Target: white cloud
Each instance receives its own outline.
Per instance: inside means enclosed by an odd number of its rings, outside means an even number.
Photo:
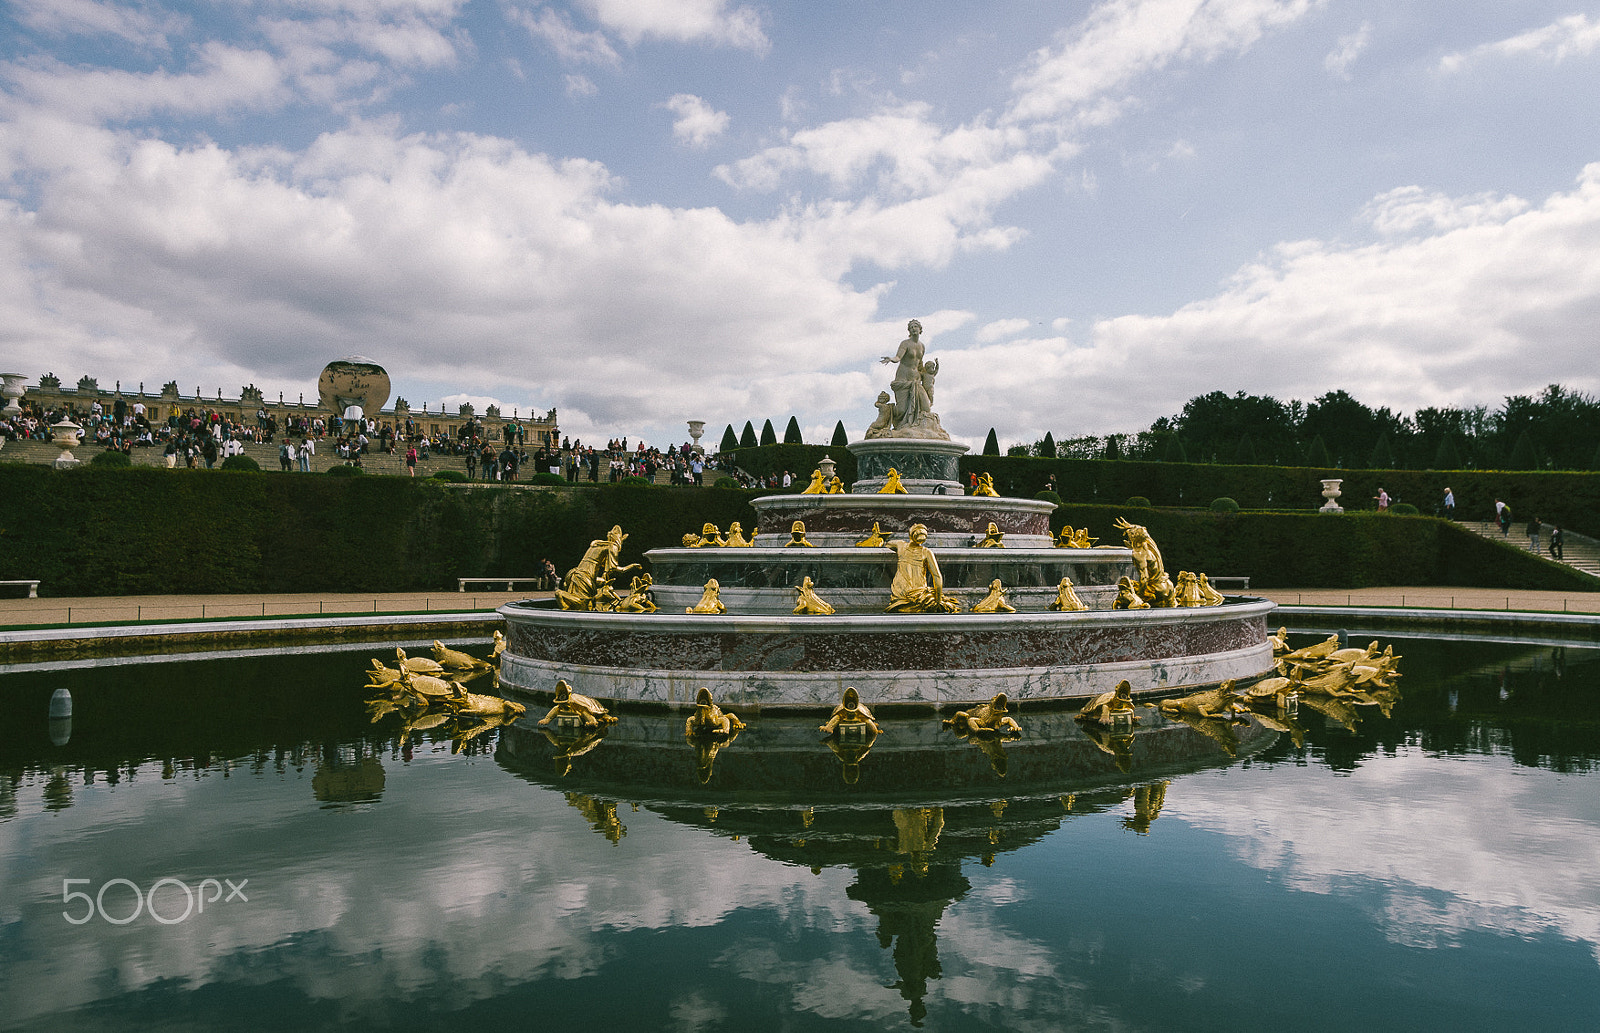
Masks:
[[[13,0],[20,22],[36,30],[58,34],[108,35],[145,47],[166,49],[168,33],[181,31],[187,23],[185,19],[169,12],[156,13],[96,0]]]
[[[581,4],[599,22],[632,46],[646,39],[659,39],[677,42],[705,42],[764,53],[770,48],[770,42],[764,32],[759,13],[750,6],[729,7],[728,0],[581,0]]]
[[[564,91],[569,98],[576,98],[594,96],[599,92],[596,84],[586,76],[579,74],[569,74],[564,77]]]
[[[1347,80],[1351,78],[1349,68],[1370,43],[1373,28],[1370,22],[1363,22],[1355,32],[1340,37],[1336,48],[1324,57],[1324,67],[1331,75]]]
[[[565,62],[616,65],[621,60],[604,33],[583,31],[575,28],[566,14],[542,6],[536,12],[517,7],[507,7],[506,13],[507,18],[524,27],[534,38],[543,40],[554,49],[559,59]]]
[[[1409,234],[1418,231],[1437,232],[1478,225],[1499,223],[1528,209],[1528,201],[1513,196],[1497,197],[1488,193],[1453,199],[1441,193],[1427,193],[1419,186],[1413,185],[1394,189],[1378,196],[1363,211],[1361,216],[1385,235]]]
[[[1469,51],[1449,54],[1440,59],[1440,70],[1447,72],[1456,72],[1481,59],[1527,57],[1556,63],[1575,57],[1586,57],[1600,47],[1600,21],[1591,21],[1588,15],[1580,13],[1563,17],[1548,25],[1496,42],[1482,45]]]
[[[1008,319],[993,321],[982,326],[975,334],[975,339],[980,343],[988,343],[1008,337],[1013,337],[1029,329],[1034,324],[1030,320],[1023,318]]]
[[[725,131],[729,122],[729,114],[714,109],[701,98],[691,94],[681,93],[675,95],[661,105],[678,116],[673,125],[673,134],[679,141],[698,148],[704,147]]]
[[[1017,95],[1006,116],[1015,123],[1056,122],[1064,126],[1101,124],[1117,116],[1122,101],[1104,95],[1124,90],[1133,80],[1179,59],[1207,61],[1226,53],[1247,50],[1270,28],[1296,21],[1320,4],[1320,0],[1112,0],[1096,8],[1079,26],[1063,34],[1058,44],[1036,51],[1029,69],[1012,84]]]

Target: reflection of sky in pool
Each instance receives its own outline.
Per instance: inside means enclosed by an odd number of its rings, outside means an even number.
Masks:
[[[372,652],[6,674],[13,724],[0,749],[0,1026],[24,1028],[322,1028],[340,1026],[568,1025],[584,1018],[632,1029],[903,1027],[962,1029],[1581,1029],[1600,1015],[1600,719],[1593,717],[1600,657],[1581,650],[1402,641],[1405,698],[1389,721],[1370,710],[1355,735],[1310,713],[1304,751],[1280,736],[1231,762],[1218,750],[1193,762],[1066,786],[993,778],[952,796],[934,849],[908,857],[889,802],[873,799],[871,777],[896,762],[882,739],[856,787],[820,787],[806,826],[807,786],[749,797],[643,783],[632,793],[585,781],[584,757],[561,779],[529,733],[490,733],[459,754],[425,736],[403,755],[393,725],[367,723],[358,673]],[[62,879],[87,879],[90,893],[121,877],[147,889],[159,879],[248,879],[245,901],[218,902],[176,924],[64,920]],[[71,686],[77,709],[69,744],[52,747],[43,714],[51,689]],[[1131,788],[1167,781],[1159,815],[1139,834]],[[132,909],[132,894],[113,886],[104,902],[119,917]],[[183,911],[182,893],[169,884],[160,900],[164,915]]]

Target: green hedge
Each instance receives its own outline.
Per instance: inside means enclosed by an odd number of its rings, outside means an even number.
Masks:
[[[618,523],[629,533],[623,560],[634,563],[652,548],[674,546],[704,523],[756,525],[750,490],[622,484],[536,490],[485,485],[451,486],[433,480],[398,477],[263,477],[230,472],[155,468],[54,470],[40,464],[0,464],[0,579],[39,578],[42,594],[57,596],[179,593],[445,590],[462,576],[531,576],[545,556],[563,571],[575,564],[589,543]],[[1121,543],[1112,523],[1118,515],[1147,526],[1162,548],[1169,569],[1249,576],[1258,587],[1352,587],[1413,584],[1595,590],[1597,580],[1433,518],[1370,514],[1222,513],[1068,504],[1055,512],[1052,527],[1087,525],[1103,544]]]
[[[848,450],[809,444],[779,444],[755,448],[743,448],[733,453],[735,465],[746,473],[763,478],[769,475],[780,475],[787,469],[794,477],[793,492],[801,491],[808,485],[813,471],[819,468],[820,460],[826,456],[836,462],[836,474],[847,486],[853,484],[857,475],[856,458]]]
[[[1458,520],[1493,520],[1495,499],[1509,503],[1520,526],[1533,516],[1583,534],[1600,537],[1600,473],[1582,472],[1334,470],[1311,468],[987,456],[967,454],[961,461],[963,480],[971,473],[992,473],[999,494],[1028,498],[1048,486],[1051,473],[1056,476],[1056,490],[1067,503],[1108,504],[1141,495],[1160,507],[1201,507],[1220,495],[1236,499],[1244,510],[1315,510],[1323,504],[1321,479],[1342,477],[1340,504],[1348,511],[1376,511],[1375,497],[1383,487],[1394,501],[1415,505],[1424,514],[1436,514],[1447,486],[1454,490]]]

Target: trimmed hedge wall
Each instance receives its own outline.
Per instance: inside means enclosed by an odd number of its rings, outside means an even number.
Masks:
[[[531,576],[546,556],[563,572],[576,563],[589,542],[619,523],[629,534],[623,561],[635,562],[651,548],[674,546],[704,523],[756,525],[749,499],[761,493],[740,490],[622,484],[550,489],[444,485],[430,479],[395,477],[262,477],[244,473],[150,468],[54,470],[38,464],[0,464],[0,579],[39,578],[42,595],[78,595],[338,591],[442,591],[463,576]],[[1251,577],[1253,587],[1354,587],[1409,584],[1595,590],[1600,584],[1576,571],[1483,539],[1442,520],[1384,514],[1221,513],[1069,504],[1054,512],[1052,527],[1087,525],[1106,544],[1121,543],[1112,523],[1118,515],[1149,527],[1171,569]]]

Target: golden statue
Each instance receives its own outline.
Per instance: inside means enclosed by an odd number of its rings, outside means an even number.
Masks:
[[[844,731],[866,732],[875,737],[881,730],[869,709],[861,703],[857,689],[847,686],[842,695],[841,702],[833,711],[830,718],[818,729],[830,737]]]
[[[1140,594],[1154,608],[1171,608],[1176,606],[1176,588],[1167,574],[1163,569],[1154,579],[1140,582],[1136,587]]]
[[[593,698],[574,692],[570,684],[564,680],[558,680],[553,699],[553,705],[547,713],[537,724],[542,727],[548,725],[557,718],[575,720],[580,728],[587,730],[595,729],[602,725],[614,724],[618,719],[609,713],[606,708]]]
[[[1153,583],[1165,572],[1160,551],[1145,527],[1130,523],[1120,516],[1115,522],[1115,526],[1123,532],[1126,545],[1132,552],[1138,581],[1142,583]]]
[[[708,522],[703,525],[700,535],[691,547],[695,548],[704,547],[722,547],[727,544],[715,524]]]
[[[466,693],[464,704],[454,711],[457,717],[468,716],[476,718],[503,719],[508,722],[526,714],[526,705],[499,697],[473,693]]]
[[[403,648],[396,647],[396,654],[401,669],[416,674],[432,675],[436,676],[445,673],[445,668],[436,660],[426,657],[408,657]]]
[[[986,472],[978,475],[977,482],[972,494],[976,497],[999,497],[995,489],[991,474]]]
[[[450,705],[452,710],[456,702],[463,701],[467,694],[465,689],[459,682],[446,680],[432,675],[415,674],[408,670],[403,670],[397,683],[400,694],[409,696],[428,707]]]
[[[727,614],[727,609],[720,599],[720,585],[716,579],[712,578],[705,584],[702,597],[696,605],[685,609],[685,614]]]
[[[492,669],[494,665],[487,661],[479,659],[461,651],[444,646],[442,642],[435,640],[432,645],[433,658],[444,668],[451,670],[480,672]]]
[[[997,578],[990,583],[987,593],[983,599],[972,606],[971,613],[1013,613],[1017,612],[1015,607],[1011,606],[1006,600],[1001,580]]]
[[[797,603],[792,613],[799,615],[830,615],[835,613],[835,608],[823,600],[816,594],[812,577],[805,576],[801,584],[796,587],[797,597]]]
[[[901,481],[900,474],[896,468],[889,468],[885,483],[877,492],[881,494],[904,494],[908,493]]]
[[[601,585],[608,585],[615,575],[638,569],[640,565],[636,563],[623,566],[618,565],[621,547],[627,536],[618,525],[612,528],[605,539],[593,540],[578,565],[569,572],[562,587],[557,589],[556,596],[562,610],[594,611],[597,603],[603,596]]]
[[[641,574],[632,579],[629,596],[617,605],[616,612],[635,613],[656,613],[658,608],[651,598],[649,592],[653,585],[653,578],[648,574]]]
[[[490,655],[490,659],[498,664],[500,658],[506,647],[506,639],[503,633],[499,630],[494,630],[492,638],[492,646]]]
[[[1211,586],[1206,574],[1198,572],[1197,577],[1203,606],[1209,606],[1222,605],[1226,601],[1224,596]]]
[[[1214,688],[1198,692],[1179,698],[1162,700],[1159,704],[1160,711],[1169,716],[1187,714],[1203,718],[1230,718],[1248,711],[1243,698],[1235,689],[1236,681],[1230,678]]]
[[[1133,700],[1130,681],[1123,680],[1111,691],[1099,694],[1085,703],[1074,719],[1084,722],[1094,722],[1106,725],[1115,724],[1120,715],[1127,715],[1126,720],[1137,721],[1136,706]]]
[[[1004,532],[1000,531],[994,522],[989,522],[984,538],[974,543],[975,548],[1004,548]]]
[[[969,710],[958,711],[949,719],[943,721],[943,725],[952,729],[957,735],[978,737],[1017,736],[1022,734],[1021,726],[1009,713],[1007,693],[1002,692],[995,695],[988,703],[977,706]]]
[[[1135,587],[1131,578],[1124,576],[1118,580],[1118,591],[1112,607],[1115,610],[1136,610],[1150,608],[1150,604],[1144,600]]]
[[[821,469],[816,469],[812,472],[810,483],[801,493],[807,495],[822,494],[826,494],[826,486]]]
[[[1247,703],[1253,706],[1269,705],[1277,709],[1283,709],[1288,705],[1290,698],[1298,693],[1300,684],[1285,677],[1275,676],[1262,679],[1245,689],[1241,694]]]
[[[1180,571],[1175,584],[1174,605],[1180,607],[1199,607],[1207,605],[1201,595],[1199,579],[1194,573],[1187,571]]]
[[[886,540],[881,531],[878,522],[874,521],[871,535],[865,540],[855,543],[857,547],[880,547],[886,544]]]
[[[1058,586],[1058,591],[1055,599],[1048,607],[1051,611],[1070,612],[1085,611],[1090,608],[1076,596],[1070,578],[1063,577]]]
[[[828,483],[828,494],[844,494],[845,490],[844,483],[841,477],[836,474]]]
[[[745,723],[735,715],[724,711],[714,703],[710,690],[702,686],[697,692],[694,710],[685,722],[685,736],[691,738],[702,736],[729,736],[746,727]]]
[[[1058,548],[1074,548],[1074,528],[1069,524],[1063,526],[1061,530],[1057,535],[1053,543],[1053,547]]]
[[[889,541],[884,544],[896,553],[898,562],[891,584],[891,599],[887,610],[891,612],[960,612],[960,602],[954,598],[945,596],[943,592],[943,580],[934,554],[926,547],[927,529],[922,523],[912,524],[908,532],[909,542]]]
[[[735,521],[730,524],[724,544],[728,547],[739,548],[751,547],[753,542],[744,538],[740,522]]]
[[[690,532],[683,535],[681,539],[681,545],[686,548],[694,548],[699,547],[700,537],[698,534]]]
[[[803,521],[795,520],[791,526],[791,540],[783,547],[805,547],[810,548],[815,547],[806,538],[806,529]]]
[[[399,680],[402,671],[388,667],[376,658],[371,658],[371,669],[367,671],[368,679],[367,687],[376,688],[390,686]]]

